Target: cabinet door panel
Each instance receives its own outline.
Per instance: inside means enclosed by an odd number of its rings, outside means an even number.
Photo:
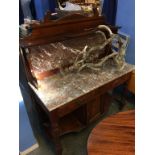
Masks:
[[[100,116],[101,112],[100,99],[100,98],[98,95],[97,97],[91,100],[87,103],[87,122],[91,122],[96,119],[96,118]]]

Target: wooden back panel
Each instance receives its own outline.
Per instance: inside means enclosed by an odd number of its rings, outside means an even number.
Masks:
[[[49,20],[49,13],[47,17],[45,16],[44,22],[40,22],[39,24],[31,24],[32,32],[30,36],[20,39],[20,49],[22,50],[23,54],[21,54],[21,57],[26,61],[23,61],[24,67],[27,74],[28,81],[32,83],[36,88],[38,84],[37,83],[36,77],[33,77],[30,67],[26,59],[26,55],[25,48],[28,48],[32,46],[36,46],[64,40],[73,38],[74,36],[75,38],[79,36],[79,34],[84,34],[88,32],[92,29],[95,29],[98,25],[102,25],[103,24],[107,25],[106,21],[104,16],[100,16],[88,17],[78,14],[74,14],[66,16],[57,20]],[[114,27],[110,26],[111,30],[115,33],[117,33],[118,27]],[[107,47],[108,52],[110,48],[109,46],[108,46]]]
[[[77,34],[81,32],[87,31],[88,29],[92,29],[97,27],[97,26],[102,24],[106,24],[104,16],[92,17],[86,17],[82,15],[78,14],[73,14],[59,19],[57,20],[47,20],[39,24],[35,24],[31,25],[32,29],[32,32],[30,36],[23,38],[25,39],[20,39],[20,46],[22,47],[26,47],[38,45],[45,44],[52,42],[61,41],[67,39],[66,36],[68,34]]]

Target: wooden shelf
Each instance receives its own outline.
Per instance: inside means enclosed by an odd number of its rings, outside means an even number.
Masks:
[[[78,132],[84,128],[85,126],[86,125],[82,124],[83,123],[79,121],[78,117],[75,117],[77,116],[73,114],[75,113],[71,113],[71,114],[64,116],[66,117],[61,118],[59,123],[60,127],[61,135],[63,135],[67,133],[74,132]]]

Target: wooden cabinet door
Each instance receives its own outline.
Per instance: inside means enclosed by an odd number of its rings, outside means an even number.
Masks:
[[[91,122],[96,119],[101,115],[101,105],[99,104],[101,104],[100,100],[100,96],[97,96],[93,99],[92,99],[89,101],[88,102],[86,105],[87,120],[88,123]]]

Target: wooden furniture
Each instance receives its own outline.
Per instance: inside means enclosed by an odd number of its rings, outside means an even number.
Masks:
[[[88,152],[88,155],[134,155],[135,153],[135,112],[136,111],[133,110],[129,111],[121,112],[107,118],[99,123],[92,131],[89,137],[88,142],[87,148]]]
[[[75,14],[76,15],[67,16],[61,19],[52,21],[47,18],[45,21],[38,24],[31,24],[32,31],[31,35],[25,38],[20,39],[20,58],[22,61],[26,73],[27,81],[29,85],[29,92],[34,102],[34,104],[40,116],[40,120],[45,128],[45,130],[49,135],[52,139],[55,145],[57,155],[62,155],[62,150],[60,140],[60,136],[67,133],[71,132],[75,132],[79,131],[98,118],[108,110],[109,105],[110,101],[110,97],[107,92],[117,86],[129,80],[132,72],[134,68],[132,65],[126,64],[123,70],[119,71],[114,67],[110,65],[105,66],[101,72],[96,73],[89,70],[86,70],[79,73],[69,73],[65,76],[61,76],[59,73],[59,68],[55,68],[51,70],[42,71],[40,66],[39,70],[39,74],[37,74],[38,68],[33,64],[40,56],[39,63],[42,62],[42,65],[46,65],[46,59],[42,60],[43,54],[48,49],[52,43],[52,49],[56,49],[59,44],[63,42],[65,44],[71,44],[72,47],[77,46],[80,50],[80,45],[86,41],[89,43],[91,43],[86,36],[90,35],[93,37],[95,36],[90,34],[99,24],[106,24],[104,16],[102,17],[85,17],[81,15]],[[109,44],[106,47],[106,52],[102,56],[109,54],[111,52]],[[117,33],[117,27],[109,26],[114,33]],[[59,50],[51,51],[60,57]],[[39,56],[33,61],[31,61],[31,57],[35,55]],[[93,43],[97,43],[97,41],[93,39]],[[76,45],[77,42],[80,42],[80,44]],[[60,50],[64,51],[61,47]],[[54,54],[51,58],[55,57]],[[69,61],[72,58],[68,58]],[[70,56],[71,54],[67,55]]]
[[[135,94],[135,71],[133,71],[130,79],[127,84],[127,89],[134,94]]]

